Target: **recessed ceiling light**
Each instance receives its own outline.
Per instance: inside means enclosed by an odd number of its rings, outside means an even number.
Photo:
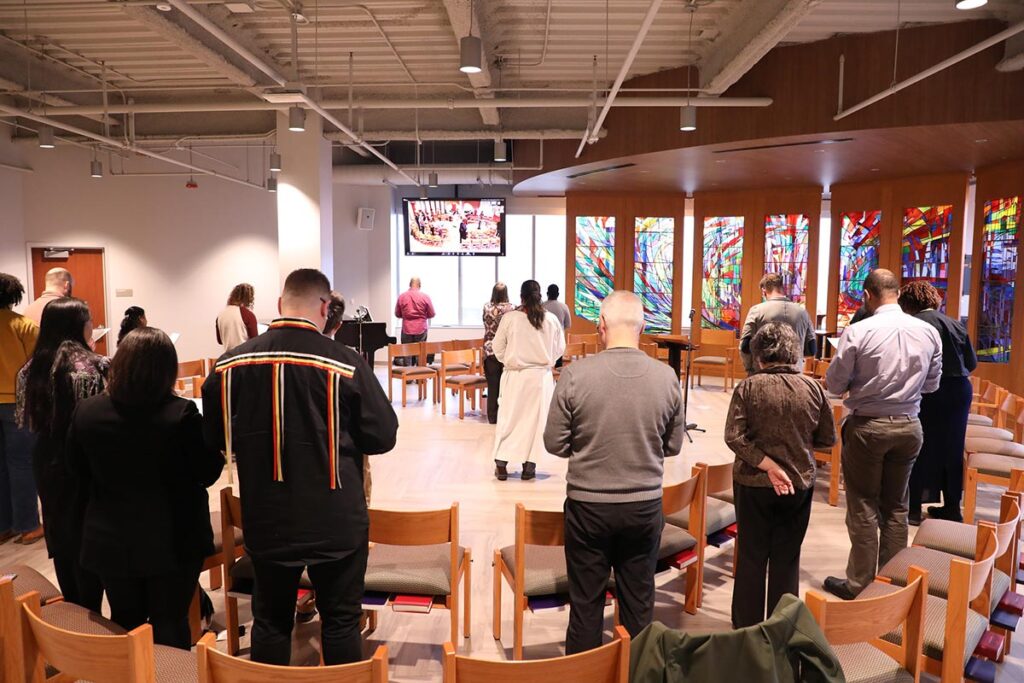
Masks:
[[[974,142],[977,144],[983,144],[988,142],[989,140],[985,138],[980,138],[982,139],[976,139]]]
[[[723,159],[714,160],[716,164],[721,164],[726,163],[727,160]]]
[[[167,2],[157,2],[155,6],[157,10],[164,12],[170,12],[173,8],[171,4]]]
[[[954,5],[957,10],[969,10],[979,8],[987,4],[988,0],[954,0]]]
[[[878,168],[871,168],[870,170],[873,172],[877,172],[881,170]]]

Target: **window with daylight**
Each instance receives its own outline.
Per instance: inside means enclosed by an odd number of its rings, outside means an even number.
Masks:
[[[1018,230],[1021,220],[1021,196],[984,202],[983,262],[981,277],[981,300],[977,347],[978,360],[982,362],[1010,363],[1012,325],[1018,252]]]
[[[939,206],[913,207],[904,209],[901,267],[902,284],[914,281],[928,281],[942,294],[943,302],[940,310],[946,310],[950,253],[950,238],[952,230],[953,212],[952,204]]]
[[[577,216],[575,222],[575,290],[574,295],[576,315],[596,323],[599,319],[601,301],[614,289],[614,259],[615,217]]]
[[[783,277],[784,291],[790,300],[799,303],[804,303],[806,295],[809,245],[809,218],[803,214],[779,214],[765,216],[765,273],[778,273]]]
[[[673,280],[674,218],[670,217],[635,218],[634,257],[634,291],[643,301],[646,333],[660,334],[672,331],[672,290]]]
[[[709,217],[704,219],[703,238],[703,264],[701,328],[739,331],[741,323],[741,275],[744,229],[744,217]]]
[[[853,316],[863,303],[863,286],[868,273],[877,267],[879,256],[881,211],[844,212],[841,216],[840,237],[840,274],[838,304],[838,329],[846,328]]]

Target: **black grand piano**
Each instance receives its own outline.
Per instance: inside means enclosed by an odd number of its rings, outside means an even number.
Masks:
[[[372,368],[374,364],[374,355],[377,350],[391,344],[397,343],[396,337],[387,335],[386,324],[382,322],[373,322],[368,313],[351,320],[344,320],[335,336],[335,340],[351,347],[361,354]]]

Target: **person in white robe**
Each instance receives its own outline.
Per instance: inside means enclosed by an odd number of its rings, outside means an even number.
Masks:
[[[498,420],[494,442],[493,455],[496,465],[495,476],[502,481],[507,479],[507,464],[510,459],[523,459],[522,480],[534,479],[536,475],[536,461],[544,452],[543,433],[554,388],[552,368],[565,351],[565,339],[559,319],[543,308],[540,285],[536,280],[526,280],[521,287],[521,308],[503,315],[492,344],[494,354],[504,367],[500,383]]]

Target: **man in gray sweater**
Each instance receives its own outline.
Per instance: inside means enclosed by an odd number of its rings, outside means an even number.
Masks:
[[[555,389],[544,435],[546,451],[569,460],[565,514],[565,549],[571,609],[566,639],[566,654],[578,653],[601,646],[605,597],[610,571],[614,568],[621,623],[634,638],[653,619],[654,576],[664,520],[661,505],[664,457],[679,454],[683,437],[680,382],[671,369],[637,349],[644,322],[641,300],[629,291],[614,291],[602,303],[599,328],[605,351],[565,366]]]
[[[740,337],[740,353],[744,368],[749,376],[755,371],[750,349],[750,342],[759,329],[769,322],[783,322],[791,327],[803,344],[803,353],[804,357],[816,355],[817,346],[814,328],[807,310],[803,305],[790,301],[786,295],[783,277],[777,273],[768,273],[761,280],[759,285],[764,301],[751,307],[746,318]]]

